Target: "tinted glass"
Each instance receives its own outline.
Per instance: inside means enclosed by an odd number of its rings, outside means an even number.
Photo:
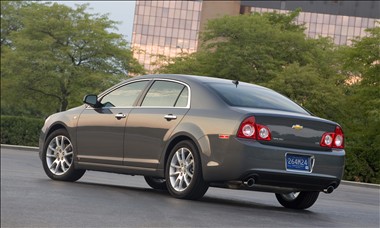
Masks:
[[[133,106],[134,103],[139,95],[146,86],[147,85],[149,81],[139,81],[141,82],[136,82],[128,84],[115,90],[103,97],[102,101],[100,102],[102,103],[104,107],[116,107]]]
[[[165,81],[156,81],[151,87],[146,95],[142,104],[142,106],[151,106],[170,107],[174,107],[179,97],[185,86],[181,84],[173,82]]]
[[[219,96],[228,104],[232,106],[246,107],[255,108],[266,109],[270,109],[294,112],[309,114],[304,109],[289,99],[282,95],[278,93],[268,89],[261,87],[242,83],[237,86],[231,82],[231,85],[227,84],[216,83],[209,85],[212,89],[216,91]]]
[[[188,102],[188,88],[185,86],[182,91],[175,104],[175,107],[186,107]]]

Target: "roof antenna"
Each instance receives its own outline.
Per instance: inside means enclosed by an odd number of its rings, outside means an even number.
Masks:
[[[233,80],[232,83],[236,85],[236,89],[239,83],[239,81],[237,80]]]

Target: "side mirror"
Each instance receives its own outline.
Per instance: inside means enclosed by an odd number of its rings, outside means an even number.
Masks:
[[[97,95],[86,95],[83,100],[84,103],[89,105],[94,108],[100,107],[101,106],[99,100],[98,102],[98,98]]]

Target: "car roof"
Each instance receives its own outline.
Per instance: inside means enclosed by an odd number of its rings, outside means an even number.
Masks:
[[[178,80],[192,81],[205,82],[214,82],[219,81],[217,82],[229,81],[225,79],[223,79],[210,77],[204,76],[191,75],[179,74],[149,74],[151,75],[146,75],[134,77],[137,78],[158,78]]]
[[[141,79],[145,78],[154,79],[169,79],[181,81],[185,82],[206,83],[206,84],[213,83],[224,83],[228,84],[232,83],[233,80],[229,79],[218,78],[210,76],[187,75],[185,74],[149,74],[151,75],[147,75],[137,76],[133,78],[136,79]],[[267,89],[269,89],[255,84],[239,81],[239,83],[263,88]]]

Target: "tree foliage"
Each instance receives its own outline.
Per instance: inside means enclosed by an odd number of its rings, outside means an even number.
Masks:
[[[265,82],[274,77],[276,71],[280,70],[283,66],[295,62],[301,63],[302,65],[306,63],[308,56],[303,53],[309,48],[305,38],[302,26],[298,26],[293,23],[293,19],[297,16],[297,12],[287,15],[279,15],[274,13],[233,16],[226,16],[222,18],[214,20],[210,20],[205,31],[201,36],[202,42],[201,50],[195,54],[188,57],[193,63],[196,58],[198,65],[202,66],[203,74],[223,78],[232,78],[244,81],[258,83]],[[185,72],[189,69],[187,61],[176,61],[175,65],[170,64],[162,69],[163,72],[173,70]]]
[[[349,75],[353,75],[359,77],[360,81],[350,86],[344,104],[347,109],[344,124],[346,128],[347,146],[347,174],[347,178],[358,181],[373,182],[380,183],[380,27],[376,27],[371,29],[367,29],[369,36],[353,40],[353,46],[344,48],[343,53],[344,70],[348,72]]]
[[[133,58],[132,53],[122,35],[110,32],[110,29],[115,28],[116,22],[109,20],[106,15],[91,14],[87,12],[87,5],[80,5],[75,9],[56,3],[30,3],[14,7],[15,3],[7,2],[2,4],[1,18],[3,26],[3,19],[12,18],[17,22],[17,29],[9,29],[4,39],[4,47],[2,43],[1,64],[2,96],[2,112],[16,110],[18,105],[23,107],[17,111],[27,108],[31,115],[45,115],[52,112],[61,111],[80,103],[80,98],[86,93],[95,93],[124,78],[128,77],[129,73],[143,73],[143,67]],[[9,10],[3,11],[3,4],[5,4]]]
[[[2,1],[1,6],[1,44],[0,42],[1,47],[6,46],[11,46],[11,42],[9,38],[10,33],[16,31],[20,30],[22,27],[22,23],[20,19],[21,19],[19,14],[18,16],[19,9],[27,4],[23,1]]]
[[[295,24],[294,19],[298,16],[298,11],[286,14],[270,13],[234,16],[229,16],[209,21],[205,31],[201,36],[202,40],[202,45],[199,52],[166,60],[166,64],[157,71],[163,73],[178,73],[202,75],[239,80],[262,85],[269,87],[287,96],[318,116],[336,121],[341,124],[345,133],[347,158],[345,178],[351,180],[380,183],[379,171],[380,151],[380,102],[379,69],[380,65],[379,34],[380,28],[369,29],[370,36],[354,40],[352,47],[338,47],[333,44],[330,38],[311,39],[304,36],[304,26]],[[356,84],[347,84],[353,76],[357,76],[361,81]]]

